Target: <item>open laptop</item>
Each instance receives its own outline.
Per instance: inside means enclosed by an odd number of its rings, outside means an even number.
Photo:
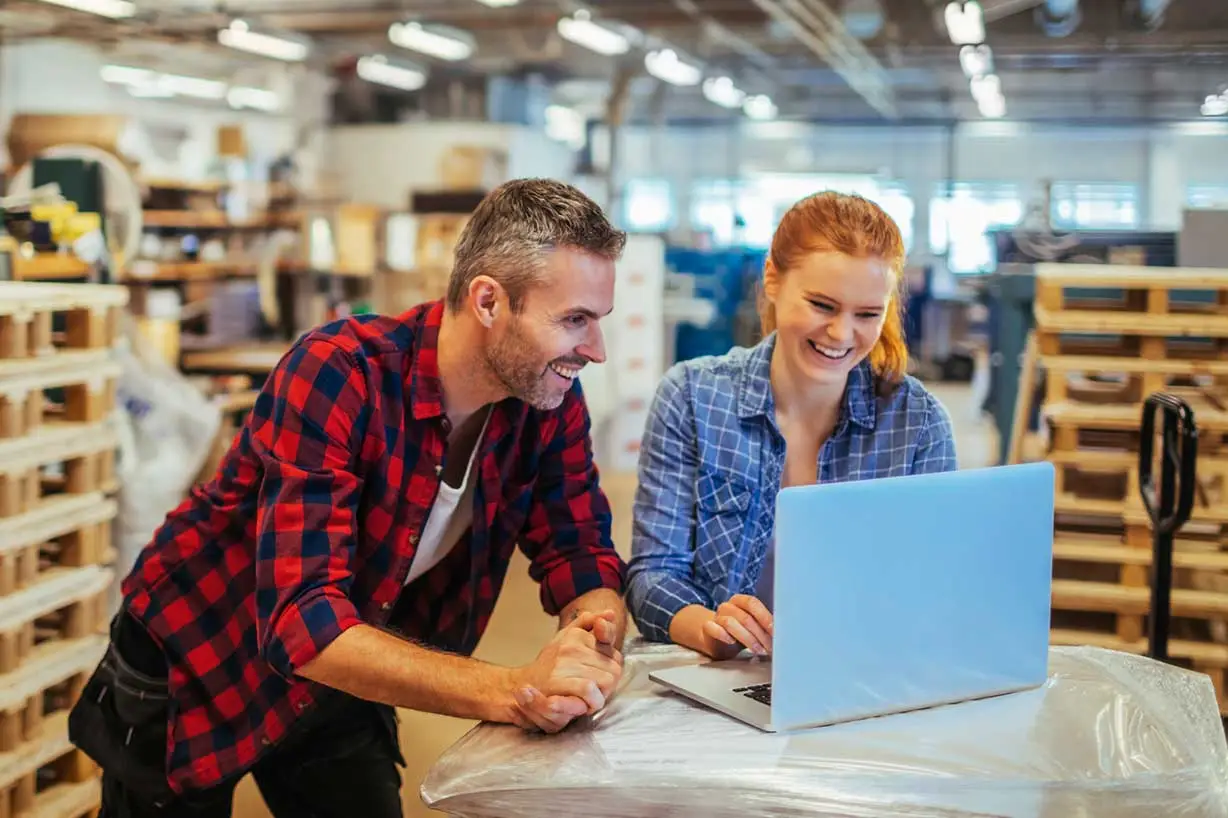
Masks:
[[[922,475],[784,488],[777,500],[773,653],[770,659],[743,658],[654,671],[649,677],[672,690],[765,731],[788,731],[994,696],[1037,687],[1046,680],[1050,621],[1055,468],[1042,462]]]

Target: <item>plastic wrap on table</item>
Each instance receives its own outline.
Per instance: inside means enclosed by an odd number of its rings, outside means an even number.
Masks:
[[[553,736],[526,733],[513,726],[484,724],[473,729],[440,758],[421,786],[422,799],[433,808],[463,818],[692,818],[747,818],[754,816],[961,818],[1000,816],[1021,818],[1221,818],[1228,815],[1228,748],[1210,678],[1137,656],[1087,647],[1052,647],[1048,681],[1038,690],[785,734],[766,734],[661,688],[646,677],[650,670],[702,660],[681,647],[629,644],[625,676],[606,709]]]

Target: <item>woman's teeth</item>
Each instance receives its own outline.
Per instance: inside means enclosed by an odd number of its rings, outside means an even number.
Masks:
[[[569,380],[574,378],[581,369],[577,367],[567,367],[557,363],[548,364],[549,368],[561,377]]]
[[[814,341],[809,341],[810,346],[817,352],[827,358],[834,360],[839,360],[845,357],[852,351],[851,347],[842,349],[818,345]]]

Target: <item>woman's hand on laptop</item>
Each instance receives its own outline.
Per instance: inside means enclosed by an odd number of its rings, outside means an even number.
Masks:
[[[743,647],[760,656],[771,655],[772,648],[773,616],[764,604],[754,596],[739,594],[718,606],[713,619],[704,623],[703,630],[705,636],[716,641],[739,650]]]

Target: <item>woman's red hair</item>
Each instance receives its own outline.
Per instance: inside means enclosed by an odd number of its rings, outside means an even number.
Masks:
[[[870,355],[871,365],[880,379],[889,384],[902,380],[907,370],[908,352],[903,329],[900,285],[906,254],[902,236],[897,225],[878,205],[860,196],[826,191],[801,199],[784,215],[774,234],[767,263],[776,269],[778,276],[787,275],[805,256],[818,252],[837,252],[860,258],[881,258],[888,263],[895,279],[881,335]],[[775,306],[764,297],[761,304],[760,315],[762,331],[765,336],[776,329]]]

